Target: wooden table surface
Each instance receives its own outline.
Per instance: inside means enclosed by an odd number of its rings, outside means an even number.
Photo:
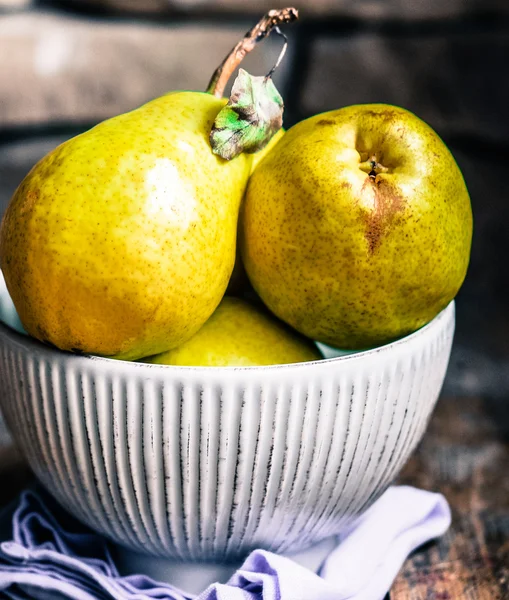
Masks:
[[[450,503],[453,515],[453,522],[449,532],[438,541],[418,551],[406,562],[391,591],[391,600],[509,600],[509,402],[501,399],[448,397],[441,398],[422,444],[405,468],[399,482],[443,493]]]
[[[390,600],[509,600],[509,402],[482,398],[444,396],[440,400],[423,441],[399,478],[399,482],[443,493],[449,501],[453,514],[453,524],[448,533],[439,540],[419,550],[407,560],[393,586],[390,596]],[[31,480],[31,474],[13,448],[0,451],[0,505],[4,505],[13,499],[19,490]]]

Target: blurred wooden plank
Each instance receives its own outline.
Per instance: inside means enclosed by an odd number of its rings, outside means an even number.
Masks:
[[[417,20],[446,19],[507,10],[508,6],[505,0],[446,0],[361,0],[314,0],[304,3],[293,3],[301,10],[303,15],[317,17],[344,17],[378,19]],[[208,12],[246,14],[253,15],[258,14],[283,5],[273,0],[257,0],[250,2],[243,0],[60,0],[58,4],[65,4],[71,7],[90,7],[129,13],[152,14],[156,13],[169,14],[177,10],[201,15]]]
[[[204,90],[214,70],[248,28],[247,22],[233,24],[181,23],[176,25],[114,19],[99,19],[41,10],[0,15],[0,57],[9,57],[0,61],[0,130],[52,124],[93,124],[104,119],[133,109],[154,98],[174,90]],[[246,58],[243,67],[255,74],[266,74],[273,65],[282,45],[274,36]],[[274,79],[281,86],[289,61],[284,61]]]
[[[391,591],[391,600],[506,600],[509,596],[509,469],[509,404],[503,399],[446,397],[441,400],[422,444],[408,464],[400,478],[400,482],[443,493],[447,498],[453,511],[453,524],[449,532],[436,543],[417,553],[406,562]]]
[[[6,12],[22,10],[26,10],[26,9],[31,7],[33,3],[32,0],[0,0],[0,13],[5,11]]]
[[[391,36],[374,32],[363,32],[350,36],[340,35],[318,38],[311,49],[310,66],[302,86],[301,112],[307,116],[353,104],[380,103],[399,105],[413,112],[428,123],[446,139],[459,136],[468,136],[505,144],[509,138],[509,121],[506,117],[506,108],[509,103],[509,86],[496,75],[504,70],[509,50],[509,28],[502,27],[498,30],[482,29],[438,35],[431,34]]]

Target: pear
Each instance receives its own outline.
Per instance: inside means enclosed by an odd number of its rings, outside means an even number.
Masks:
[[[190,339],[179,347],[149,358],[144,362],[183,366],[213,366],[218,367],[284,364],[316,360],[320,359],[321,355],[314,344],[289,329],[264,310],[252,306],[244,300],[226,296],[204,326]]]
[[[462,174],[448,148],[430,127],[413,114],[401,108],[384,105],[357,105],[314,116],[294,126],[253,171],[244,200],[240,226],[240,242],[243,262],[252,285],[263,301],[275,315],[308,337],[337,348],[360,349],[379,345],[413,332],[428,322],[454,298],[464,279],[468,267],[472,235],[472,214],[469,196]]]
[[[243,153],[241,144],[236,145],[236,158],[227,161],[216,154],[210,143],[211,128],[228,101],[221,96],[225,83],[244,55],[277,24],[297,18],[286,9],[267,14],[240,42],[214,74],[208,93],[183,91],[170,93],[126,114],[108,120],[66,142],[44,157],[20,184],[4,216],[0,232],[0,261],[9,291],[24,326],[30,335],[64,350],[133,360],[178,346],[199,330],[221,301],[231,275],[235,259],[238,211],[252,166],[252,156]],[[266,133],[275,134],[274,120],[268,125],[258,119],[255,141],[251,140],[250,153],[268,141]],[[266,87],[276,96],[268,79]]]
[[[222,299],[233,267],[238,210],[250,170],[250,161],[244,154],[227,163],[211,153],[207,133],[224,102],[206,93],[182,92],[169,94],[127,114],[107,120],[87,132],[64,143],[40,161],[17,189],[4,217],[0,234],[0,258],[7,286],[27,333],[62,349],[132,360],[180,344],[202,326]]]

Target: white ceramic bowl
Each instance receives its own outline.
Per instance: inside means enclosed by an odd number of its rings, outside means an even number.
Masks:
[[[454,331],[454,307],[452,303],[425,328],[397,342],[373,350],[321,361],[284,366],[240,368],[187,368],[140,364],[62,353],[0,324],[0,403],[11,431],[39,480],[69,512],[110,539],[133,550],[181,560],[237,560],[252,549],[260,547],[279,552],[295,552],[336,533],[378,497],[394,479],[423,434],[444,379]],[[17,326],[4,288],[0,288],[0,318]]]

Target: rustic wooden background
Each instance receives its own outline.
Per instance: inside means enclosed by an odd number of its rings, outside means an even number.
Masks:
[[[424,441],[401,475],[399,482],[442,492],[450,502],[453,514],[453,525],[447,534],[407,561],[396,582],[391,593],[392,600],[458,600],[462,599],[505,600],[509,597],[509,470],[509,405],[503,398],[444,396],[440,401]]]

